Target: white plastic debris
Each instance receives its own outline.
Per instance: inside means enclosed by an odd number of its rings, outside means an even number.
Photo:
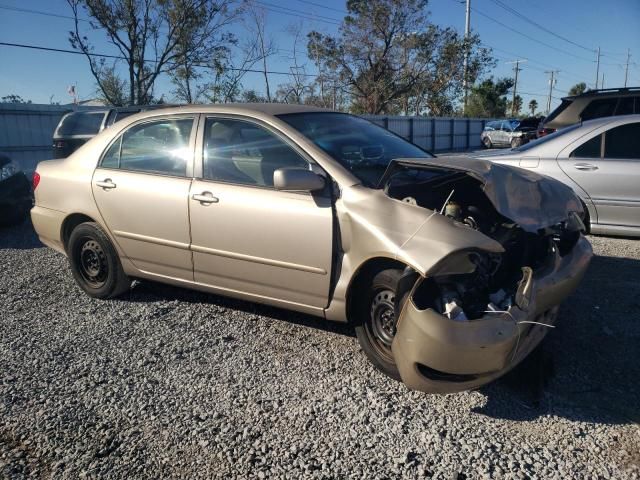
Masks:
[[[445,315],[450,319],[456,321],[467,321],[468,319],[462,308],[457,303],[456,299],[452,299],[445,303]]]

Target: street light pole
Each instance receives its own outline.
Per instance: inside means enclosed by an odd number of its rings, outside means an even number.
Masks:
[[[465,30],[465,50],[464,54],[463,75],[463,90],[464,94],[463,107],[463,113],[466,114],[467,103],[468,89],[468,82],[467,78],[468,72],[468,60],[469,52],[468,43],[470,32],[470,22],[471,4],[471,0],[466,0],[466,7]]]
[[[506,62],[509,64],[515,64],[514,68],[515,72],[515,76],[514,83],[512,99],[512,116],[516,117],[516,102],[517,94],[518,74],[523,69],[519,68],[520,63],[528,62],[525,60],[521,60],[520,59],[510,62]]]
[[[547,103],[547,116],[550,112],[551,102],[552,98],[552,94],[555,81],[555,74],[560,72],[557,70],[553,70],[551,71],[545,71],[545,73],[549,73],[551,75],[550,78],[549,85],[550,85],[548,98]]]
[[[598,89],[599,76],[600,58],[601,54],[600,51],[600,47],[598,47],[597,52],[597,65],[596,76],[595,89]]]

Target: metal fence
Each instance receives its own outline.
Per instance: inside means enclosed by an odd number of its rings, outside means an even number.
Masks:
[[[399,116],[384,116],[362,115],[366,118],[378,124],[407,139],[413,143],[434,153],[475,149],[481,147],[480,135],[486,123],[493,119],[425,117]]]
[[[19,163],[24,171],[34,171],[38,162],[51,158],[52,142],[53,133],[60,119],[65,113],[74,109],[95,109],[95,107],[78,107],[51,105],[25,104],[0,104],[0,151]],[[397,116],[384,116],[362,115],[366,118],[392,131],[425,149],[435,152],[457,151],[478,148],[480,147],[480,133],[489,119],[437,118]]]
[[[53,133],[62,116],[72,109],[68,106],[27,104],[0,104],[0,151],[19,163],[24,171],[33,171],[39,161],[50,159],[52,152],[52,139]]]

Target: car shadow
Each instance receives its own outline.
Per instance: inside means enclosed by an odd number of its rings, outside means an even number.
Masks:
[[[511,372],[497,381],[481,389],[488,401],[474,412],[497,418],[517,420],[531,420],[543,415],[551,415],[576,420],[601,423],[640,423],[640,307],[640,284],[637,280],[640,269],[640,261],[618,257],[596,256],[578,289],[561,307],[557,328],[550,332],[540,347]]]
[[[168,299],[191,303],[208,304],[282,321],[305,327],[351,337],[356,337],[352,326],[344,323],[330,321],[314,316],[265,305],[204,292],[177,287],[148,280],[135,282],[129,293],[119,298],[126,301],[147,303],[157,301],[164,301]]]
[[[0,227],[0,250],[5,249],[26,249],[43,248],[44,246],[39,240],[32,226],[31,220],[28,216],[24,221],[16,225],[4,227]]]

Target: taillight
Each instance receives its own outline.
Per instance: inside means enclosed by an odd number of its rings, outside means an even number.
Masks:
[[[34,192],[40,182],[40,175],[38,172],[34,172],[32,181],[33,187]]]

